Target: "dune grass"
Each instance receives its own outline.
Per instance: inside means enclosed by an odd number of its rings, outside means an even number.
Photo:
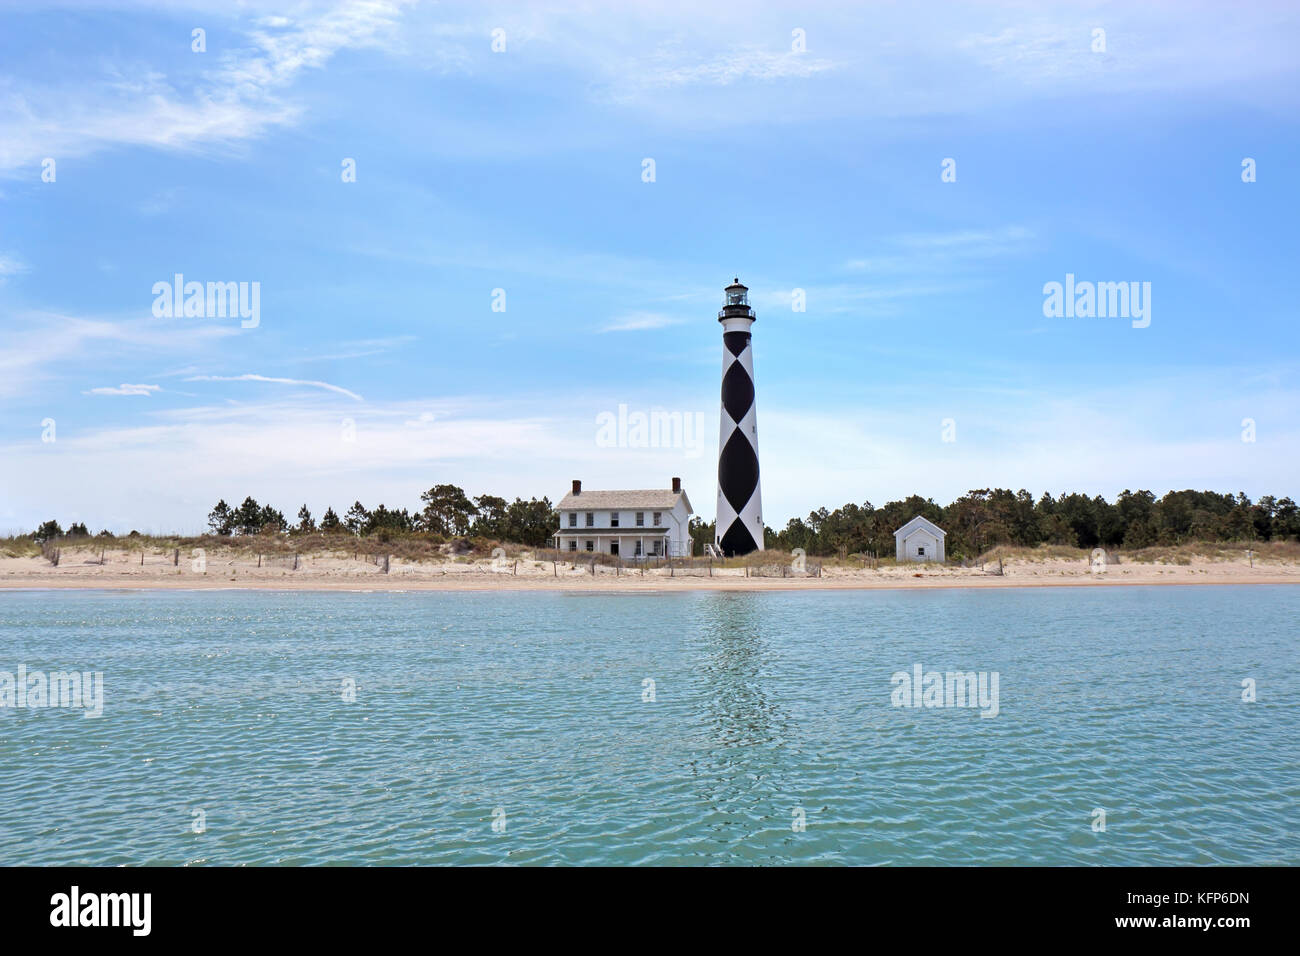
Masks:
[[[0,558],[31,558],[50,553],[51,548],[80,555],[104,553],[106,558],[176,556],[188,560],[196,549],[203,549],[209,558],[287,557],[297,554],[306,558],[327,556],[340,559],[373,560],[387,556],[393,561],[471,563],[504,555],[505,560],[586,564],[593,559],[602,565],[620,563],[618,557],[584,552],[570,552],[478,537],[447,537],[422,533],[358,536],[317,532],[305,534],[265,534],[241,536],[197,535],[61,536],[44,546],[31,535],[0,537]],[[1247,550],[1253,551],[1255,563],[1300,563],[1300,541],[1265,542],[1192,542],[1130,550],[1112,549],[1122,563],[1184,565],[1195,562],[1247,560]],[[1034,547],[995,546],[972,563],[1038,563],[1056,560],[1088,562],[1092,549],[1043,544]],[[673,563],[683,566],[712,566],[719,569],[768,568],[794,565],[797,556],[787,551],[769,550],[741,557],[711,560],[699,555],[689,559],[673,558]],[[872,558],[862,553],[832,556],[804,556],[805,566],[847,569],[898,567],[893,555]],[[949,558],[948,566],[962,565],[962,559]],[[650,563],[665,562],[665,558],[646,557]],[[637,563],[624,555],[622,565]]]

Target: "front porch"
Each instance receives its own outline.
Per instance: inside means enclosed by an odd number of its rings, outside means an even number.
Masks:
[[[567,554],[597,553],[620,557],[624,561],[633,561],[657,558],[687,556],[672,546],[668,529],[664,528],[566,528],[554,533],[553,539],[558,550]]]

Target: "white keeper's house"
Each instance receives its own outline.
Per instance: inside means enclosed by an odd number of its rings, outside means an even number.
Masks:
[[[688,529],[692,508],[679,478],[672,478],[671,489],[629,490],[582,490],[581,480],[573,480],[571,492],[559,502],[560,527],[553,535],[556,547],[561,551],[603,553],[629,560],[669,556],[684,557],[692,553],[692,540]]]
[[[895,531],[896,545],[896,560],[900,562],[945,562],[945,531],[919,514]]]

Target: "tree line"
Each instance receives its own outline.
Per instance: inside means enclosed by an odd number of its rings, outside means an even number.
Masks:
[[[793,518],[781,532],[766,529],[765,547],[789,551],[798,547],[813,555],[868,553],[885,556],[895,553],[894,531],[919,514],[946,530],[946,554],[953,558],[976,557],[997,545],[1033,547],[1044,544],[1090,549],[1099,547],[1132,549],[1189,542],[1246,542],[1300,539],[1300,510],[1290,497],[1264,496],[1254,503],[1248,496],[1189,490],[1171,491],[1158,499],[1150,490],[1123,491],[1113,503],[1100,496],[1071,493],[1055,497],[1046,492],[1036,500],[1027,490],[975,489],[946,506],[916,495],[875,508],[871,503],[847,504],[832,511],[822,508],[803,519]]]
[[[208,515],[208,528],[213,535],[226,536],[284,532],[295,534],[311,533],[391,536],[422,533],[446,537],[473,536],[534,546],[545,546],[558,526],[558,514],[547,498],[525,500],[517,497],[512,503],[498,496],[481,495],[471,499],[459,486],[439,483],[420,495],[423,508],[412,513],[405,508],[391,509],[382,503],[370,510],[357,500],[341,517],[329,506],[318,523],[305,503],[298,511],[295,523],[288,522],[283,513],[268,504],[260,504],[250,496],[234,508],[221,499]]]
[[[801,548],[809,555],[825,556],[870,553],[885,557],[894,553],[894,531],[919,514],[947,531],[946,552],[952,558],[975,557],[998,545],[1033,547],[1044,544],[1090,549],[1098,546],[1129,549],[1193,542],[1249,542],[1300,539],[1300,510],[1290,497],[1263,496],[1256,502],[1245,495],[1187,490],[1170,492],[1158,499],[1151,491],[1123,491],[1113,503],[1099,495],[1043,493],[1037,500],[1026,490],[976,489],[945,506],[916,494],[875,508],[870,502],[846,504],[832,511],[822,508],[803,518],[792,518],[781,531],[765,528],[765,547],[785,551]],[[357,501],[341,516],[330,506],[318,522],[304,503],[291,524],[280,510],[249,497],[234,508],[221,499],[208,515],[209,532],[220,537],[263,533],[375,535],[385,539],[394,535],[470,536],[537,547],[549,545],[560,516],[548,498],[508,501],[488,494],[471,498],[455,484],[438,484],[421,494],[422,508],[413,512],[379,505],[370,510]],[[52,519],[32,534],[37,541],[90,535],[84,523],[73,523],[66,532]],[[714,537],[714,524],[695,518],[690,525],[697,555]]]

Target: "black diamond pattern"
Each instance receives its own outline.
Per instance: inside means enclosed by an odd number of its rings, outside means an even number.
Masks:
[[[741,519],[737,518],[732,523],[720,540],[720,547],[724,555],[728,557],[744,555],[757,550],[757,545],[753,537]]]
[[[748,345],[751,339],[751,333],[745,332],[734,331],[732,332],[725,332],[723,335],[725,347],[734,355],[738,357]]]
[[[755,392],[753,382],[740,361],[734,361],[722,379],[721,398],[723,407],[735,422],[739,423],[753,405]]]
[[[752,444],[740,430],[734,430],[719,456],[719,486],[734,511],[739,514],[748,502],[758,484],[759,476],[759,462]]]

